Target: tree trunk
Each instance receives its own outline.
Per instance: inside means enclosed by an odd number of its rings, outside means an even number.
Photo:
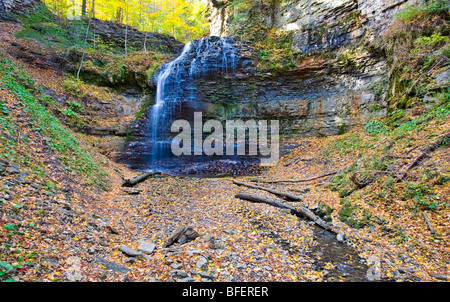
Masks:
[[[343,170],[337,170],[339,171],[335,171],[327,173],[321,174],[321,175],[310,178],[305,179],[293,180],[278,180],[268,181],[255,179],[251,181],[263,183],[296,183],[307,182],[330,176],[337,174]]]
[[[433,152],[439,148],[450,140],[450,133],[446,133],[436,142],[428,147],[422,150],[421,154],[411,161],[404,172],[402,172],[400,176],[397,180],[399,181],[403,180],[410,170],[416,166],[425,159],[428,155],[429,154]]]
[[[122,184],[122,187],[132,187],[146,180],[151,177],[163,174],[160,172],[150,172],[134,177],[135,178],[125,180]]]
[[[122,9],[119,7],[117,11],[116,18],[116,22],[118,23],[122,23]]]
[[[435,231],[431,224],[431,223],[426,213],[424,212],[422,212],[422,214],[430,231],[432,235],[433,234],[434,236],[435,232]]]
[[[82,0],[82,15],[83,17],[86,16],[87,10],[87,0]]]
[[[125,62],[127,62],[128,52],[127,39],[128,41],[128,19],[129,15],[128,8],[128,0],[126,0],[126,21],[125,38]]]
[[[334,233],[338,233],[333,227],[316,215],[311,211],[305,207],[301,207],[295,208],[289,205],[276,201],[256,196],[247,194],[239,194],[234,197],[241,199],[256,203],[263,203],[271,205],[278,208],[286,209],[290,210],[294,215],[301,216],[305,217],[321,227],[325,229]]]
[[[84,41],[83,50],[82,56],[79,68],[77,72],[77,86],[80,78],[80,73],[83,65],[85,54],[86,46],[90,28],[91,24],[91,14],[92,16],[91,12],[89,16],[89,20],[88,24]],[[92,0],[92,8],[94,5],[94,0]],[[82,1],[85,2],[85,1],[86,0]],[[92,10],[91,11],[92,13]]]
[[[273,190],[273,189],[260,186],[258,186],[241,182],[234,180],[233,179],[233,183],[240,186],[245,186],[247,187],[265,191],[269,192],[275,195],[280,196],[288,200],[293,201],[299,202],[303,200],[299,197],[292,195],[288,193],[282,192],[277,190]]]

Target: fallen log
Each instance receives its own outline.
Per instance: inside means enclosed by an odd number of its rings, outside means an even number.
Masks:
[[[422,150],[421,154],[412,160],[401,175],[397,180],[400,181],[404,179],[404,178],[410,170],[416,166],[425,159],[428,155],[436,150],[440,147],[450,139],[450,133],[448,133],[443,135],[440,139],[431,145],[426,148]]]
[[[263,203],[279,208],[291,210],[292,214],[305,217],[321,227],[327,230],[337,234],[338,232],[334,230],[332,226],[313,213],[313,212],[306,208],[301,206],[297,208],[291,206],[277,201],[265,198],[247,194],[239,194],[234,197],[240,199],[245,200],[256,203]]]
[[[256,179],[250,180],[254,182],[267,183],[296,183],[307,182],[330,176],[337,174],[343,170],[337,170],[339,171],[335,171],[322,174],[321,175],[310,178],[305,179],[293,180],[275,180],[271,181],[265,180],[260,180]]]
[[[122,183],[122,187],[132,187],[146,180],[151,177],[152,177],[163,174],[160,172],[148,172],[150,173],[145,173],[141,175],[135,177],[131,179],[127,179]]]
[[[293,201],[299,202],[303,200],[299,197],[292,195],[288,193],[283,192],[269,188],[264,187],[250,184],[234,180],[233,179],[233,183],[240,186],[243,186],[255,189],[266,191],[275,195],[280,196],[288,200]]]

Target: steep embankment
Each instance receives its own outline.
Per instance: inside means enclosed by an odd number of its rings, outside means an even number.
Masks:
[[[102,210],[111,209],[114,213],[117,208],[111,201],[122,180],[132,172],[112,162],[113,155],[120,147],[134,118],[149,105],[146,98],[153,88],[149,79],[156,68],[173,54],[181,44],[170,37],[151,33],[142,33],[129,28],[129,51],[140,48],[145,34],[148,40],[148,47],[156,50],[145,54],[131,53],[127,62],[123,60],[122,32],[126,29],[121,25],[93,20],[91,26],[97,31],[96,48],[87,50],[81,74],[84,81],[77,81],[73,75],[80,64],[86,22],[67,22],[56,18],[38,1],[0,1],[0,10],[0,196],[1,247],[0,276],[2,280],[30,281],[71,280],[70,276],[63,274],[63,268],[70,262],[64,262],[72,255],[84,260],[93,253],[92,247],[111,233],[107,227],[113,216],[100,214]],[[93,230],[97,230],[104,234],[93,235]],[[97,81],[86,82],[94,76]],[[115,135],[104,139],[103,135]]]

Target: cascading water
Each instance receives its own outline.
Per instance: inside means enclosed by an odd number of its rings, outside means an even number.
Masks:
[[[175,80],[175,84],[179,80],[179,76],[180,62],[183,62],[184,58],[189,52],[191,49],[191,43],[187,43],[184,48],[182,54],[177,58],[171,62],[163,66],[157,78],[157,89],[155,103],[153,107],[152,105],[150,116],[152,152],[152,162],[156,162],[162,159],[161,157],[164,151],[164,146],[165,144],[163,132],[167,127],[167,122],[174,112],[174,106],[178,100],[176,99],[177,95],[176,87],[169,79],[174,76]]]
[[[170,161],[170,147],[171,141],[169,137],[169,133],[171,125],[178,118],[189,119],[186,115],[192,115],[196,100],[195,93],[197,89],[195,86],[195,79],[206,76],[211,73],[224,75],[234,73],[238,66],[238,62],[239,48],[235,44],[233,40],[228,38],[209,37],[187,43],[182,52],[176,59],[162,66],[159,71],[156,79],[157,89],[155,104],[151,107],[147,131],[150,133],[147,143],[151,145],[151,167],[160,166],[165,161]]]

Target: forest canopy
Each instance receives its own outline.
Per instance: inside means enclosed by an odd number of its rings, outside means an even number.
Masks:
[[[169,1],[159,0],[42,0],[52,12],[62,18],[74,19],[82,16],[86,17],[90,16],[102,20],[113,21],[128,25],[142,31],[148,31],[169,34],[182,41],[188,41],[202,37],[208,31],[208,26],[203,17],[203,13],[207,4],[207,0],[173,0]]]

